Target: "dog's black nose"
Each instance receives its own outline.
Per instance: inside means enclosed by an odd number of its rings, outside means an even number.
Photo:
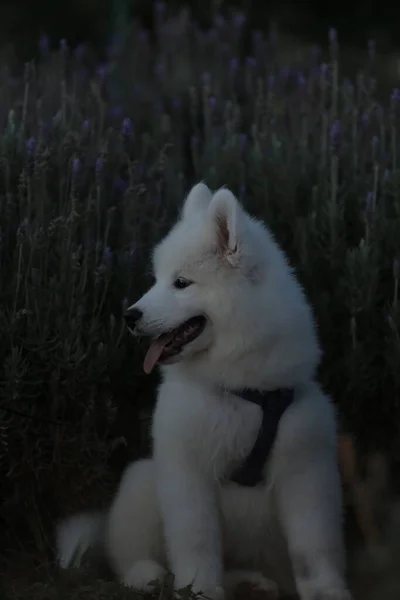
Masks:
[[[124,314],[125,325],[126,324],[128,328],[133,329],[135,328],[136,324],[140,319],[142,317],[143,313],[140,309],[133,307],[127,309]]]

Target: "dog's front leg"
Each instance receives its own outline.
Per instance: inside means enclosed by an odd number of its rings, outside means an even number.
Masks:
[[[162,515],[168,557],[171,569],[175,577],[175,589],[191,586],[194,593],[201,593],[214,600],[222,600],[224,596],[220,523],[215,482],[183,453],[170,455],[157,456],[156,461],[157,486],[160,510]]]
[[[341,485],[339,473],[334,454],[325,453],[323,448],[313,448],[306,443],[304,448],[298,450],[297,455],[288,456],[276,482],[279,515],[287,541],[298,593],[302,600],[351,600],[345,581],[345,553],[343,537]]]

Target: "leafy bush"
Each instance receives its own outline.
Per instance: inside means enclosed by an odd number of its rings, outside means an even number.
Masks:
[[[289,256],[315,308],[325,355],[320,377],[350,427],[367,447],[380,445],[395,455],[400,377],[399,313],[400,243],[400,93],[396,90],[383,105],[376,99],[374,47],[370,49],[365,68],[354,83],[340,78],[335,32],[331,32],[329,56],[326,63],[316,51],[300,61],[280,51],[279,39],[254,34],[251,55],[240,60],[244,16],[237,12],[230,23],[219,17],[211,30],[199,31],[184,12],[169,20],[161,3],[156,16],[155,41],[135,25],[112,51],[107,64],[96,65],[88,47],[71,52],[65,45],[54,55],[43,44],[40,62],[27,64],[22,77],[12,77],[4,61],[1,69],[0,206],[0,435],[1,514],[13,531],[21,531],[47,552],[46,529],[50,518],[93,497],[112,480],[107,462],[122,438],[127,438],[135,452],[146,449],[148,417],[153,405],[153,385],[140,374],[141,351],[124,331],[122,309],[148,287],[149,249],[169,228],[189,187],[201,178],[213,188],[225,184],[231,187],[249,210],[266,221]]]

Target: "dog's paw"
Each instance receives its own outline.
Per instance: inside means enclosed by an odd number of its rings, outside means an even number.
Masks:
[[[183,600],[193,595],[200,600],[225,600],[225,593],[223,587],[218,586],[210,587],[198,586],[194,584],[189,586],[175,588],[175,595],[174,597],[178,600]]]
[[[152,593],[161,586],[167,573],[166,569],[153,560],[143,560],[137,562],[121,579],[121,583],[126,586],[145,593]]]
[[[342,590],[316,590],[305,596],[300,598],[303,600],[353,600],[350,592],[340,589]]]
[[[278,588],[275,582],[264,577],[261,572],[256,571],[238,570],[234,570],[226,573],[224,582],[226,591],[229,598],[233,598],[237,599],[244,598],[250,598],[254,599],[259,598],[265,600],[276,600],[279,596]]]
[[[278,588],[275,582],[264,577],[261,573],[254,572],[249,574],[245,581],[251,585],[252,589],[268,592],[268,597],[272,599],[273,598],[278,598]]]
[[[223,588],[218,586],[218,587],[209,588],[204,590],[199,593],[199,598],[203,600],[225,600],[225,593]]]

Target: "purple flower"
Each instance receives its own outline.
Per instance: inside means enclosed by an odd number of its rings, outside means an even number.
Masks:
[[[129,136],[133,133],[133,127],[132,122],[130,118],[126,117],[127,118],[124,118],[122,125],[122,131],[124,135]]]
[[[338,143],[341,131],[341,125],[340,120],[336,120],[333,124],[331,128],[330,136],[331,140],[331,143],[335,145]]]
[[[110,247],[106,246],[108,247],[104,248],[103,255],[103,261],[106,265],[110,265],[112,261],[112,252],[110,248]]]
[[[276,46],[276,45],[278,41],[278,32],[276,28],[277,27],[273,27],[269,35],[269,41],[272,46]]]
[[[389,169],[385,169],[384,173],[383,174],[383,183],[385,184],[389,182],[391,177],[391,173]]]
[[[174,33],[174,28],[171,22],[164,22],[163,25],[162,30],[162,34],[164,38],[166,38],[171,37]],[[193,29],[197,32],[198,24],[194,21],[192,21],[192,25]]]
[[[43,137],[46,139],[50,136],[51,130],[51,123],[48,121],[44,121],[42,124],[42,128],[41,132]]]
[[[182,101],[180,97],[175,97],[172,102],[173,107],[174,111],[179,113],[181,111],[182,107]]]
[[[74,158],[72,162],[72,172],[75,176],[76,175],[80,172],[81,166],[81,160],[80,162],[79,158]]]
[[[365,204],[365,208],[366,216],[370,218],[373,214],[374,206],[374,196],[373,192],[369,191],[366,197]]]
[[[393,275],[395,280],[398,280],[400,275],[400,262],[396,257],[393,261]]]
[[[128,187],[128,182],[122,178],[121,177],[117,177],[114,183],[115,187],[116,190],[121,193],[124,193]]]
[[[242,12],[236,12],[234,16],[233,23],[235,28],[238,29],[242,29],[246,21],[246,17],[244,13]]]
[[[161,0],[157,0],[154,4],[156,13],[160,16],[164,15],[166,8],[166,3]]]
[[[163,76],[165,72],[165,68],[164,64],[160,61],[159,61],[155,64],[154,68],[154,72],[156,76],[157,77],[161,77]]]
[[[61,39],[59,44],[60,48],[60,52],[64,55],[66,55],[68,52],[68,45],[66,39]]]
[[[84,132],[87,132],[89,130],[90,126],[90,121],[87,119],[85,119],[82,124],[82,128]]]
[[[86,49],[85,44],[79,44],[75,49],[74,53],[76,60],[80,61],[83,59],[85,52]]]
[[[337,41],[337,32],[335,28],[330,28],[329,31],[329,40],[332,44],[333,43]]]
[[[134,243],[130,243],[128,247],[128,258],[132,260],[133,259],[135,254],[136,254],[137,248],[135,244]]]
[[[376,48],[376,44],[375,40],[369,40],[368,45],[368,49],[369,55],[372,59],[375,55]]]
[[[273,75],[269,75],[268,78],[268,85],[269,87],[273,87],[275,83],[275,76]]]
[[[143,91],[143,87],[142,85],[135,82],[133,85],[133,93],[138,96],[142,96]]]
[[[230,69],[231,73],[233,73],[238,70],[239,63],[238,59],[235,57],[231,59],[230,64]]]
[[[252,36],[253,44],[256,50],[260,49],[260,47],[262,44],[263,40],[263,36],[261,31],[257,30],[253,32]]]
[[[397,332],[397,328],[392,316],[389,313],[386,318],[387,322],[389,326],[393,331]]]
[[[102,64],[100,64],[96,69],[96,73],[99,78],[100,78],[103,82],[107,74],[107,69],[106,65]]]
[[[127,308],[128,308],[130,303],[129,302],[128,298],[126,297],[124,297],[122,305],[123,311],[124,312],[125,312]]]
[[[43,54],[47,53],[49,50],[49,40],[48,36],[44,35],[40,36],[39,45],[40,50]]]
[[[281,78],[286,82],[288,80],[289,76],[289,69],[287,68],[283,68],[280,73]]]
[[[321,50],[320,46],[316,45],[314,45],[312,49],[312,56],[314,60],[318,60],[320,58],[321,54]]]
[[[219,47],[221,56],[228,55],[230,54],[230,44],[227,42],[221,42]]]
[[[216,16],[215,21],[215,25],[218,27],[223,27],[225,24],[225,20],[223,16],[219,14],[219,15]]]
[[[162,114],[165,112],[164,109],[164,103],[163,101],[159,99],[158,101],[157,99],[154,105],[155,112]]]
[[[104,166],[104,159],[101,157],[99,157],[96,161],[96,173],[99,174],[103,172]]]
[[[399,104],[400,100],[400,93],[398,88],[395,88],[392,93],[391,97],[391,101],[392,107],[393,107]]]
[[[121,106],[119,105],[114,105],[116,106],[112,106],[109,111],[109,114],[112,119],[118,120],[122,117],[123,111]]]
[[[36,138],[32,136],[27,140],[26,145],[29,157],[30,156],[31,156],[35,153],[36,147]]]
[[[239,135],[239,139],[240,147],[241,152],[245,152],[247,146],[248,138],[247,134],[243,133]]]
[[[321,79],[323,79],[324,80],[328,73],[328,65],[326,63],[322,63],[321,66]]]
[[[361,123],[363,127],[366,127],[368,124],[369,120],[369,116],[368,112],[365,111],[362,116],[361,119]]]
[[[210,28],[206,33],[207,40],[210,42],[214,42],[218,39],[218,35],[216,30],[214,26],[213,28]]]
[[[215,96],[211,96],[209,99],[209,105],[211,110],[215,110],[217,102],[217,100]]]
[[[253,68],[256,66],[256,59],[254,57],[250,56],[249,55],[246,59],[246,64],[247,62],[248,67]]]
[[[106,48],[106,56],[108,60],[113,60],[118,54],[120,47],[120,43],[121,41],[118,36],[114,36],[109,43]]]
[[[343,81],[343,84],[346,91],[351,94],[354,90],[354,87],[351,81],[347,78],[346,77]]]
[[[304,73],[299,72],[297,76],[297,80],[299,87],[304,88],[306,84],[306,80],[303,74]]]
[[[211,74],[208,72],[204,72],[202,76],[203,84],[209,86],[211,82]]]
[[[77,72],[78,81],[78,85],[83,86],[87,84],[89,77],[89,69],[82,63],[79,68]]]

